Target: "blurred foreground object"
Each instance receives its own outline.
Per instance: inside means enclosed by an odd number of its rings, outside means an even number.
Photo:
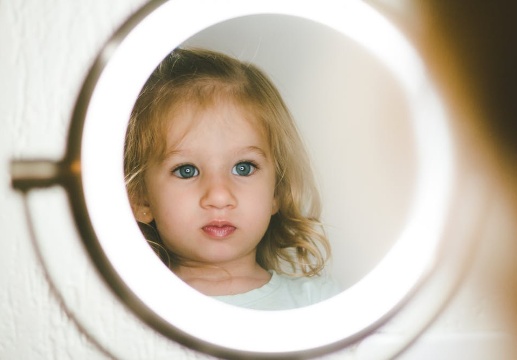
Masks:
[[[462,109],[470,118],[461,125],[473,133],[473,155],[479,157],[479,147],[485,158],[487,171],[493,179],[495,198],[502,204],[496,208],[504,210],[492,213],[487,208],[487,217],[496,218],[484,237],[474,275],[485,277],[480,292],[497,296],[500,316],[513,337],[517,340],[517,23],[517,2],[502,0],[489,1],[475,0],[467,3],[460,1],[429,1],[421,9],[425,24],[422,41],[426,55],[437,66],[436,71],[449,96],[469,109]]]

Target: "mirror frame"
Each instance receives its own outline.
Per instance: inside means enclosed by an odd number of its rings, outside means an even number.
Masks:
[[[200,351],[222,357],[278,358],[315,356],[346,347],[375,330],[392,318],[437,266],[441,239],[449,209],[451,193],[454,181],[454,149],[446,114],[438,94],[419,57],[411,45],[394,26],[373,8],[358,0],[292,1],[264,0],[255,1],[223,0],[216,3],[190,0],[152,1],[126,22],[106,45],[93,66],[84,84],[74,111],[65,158],[58,164],[47,164],[52,173],[49,178],[67,188],[75,220],[89,254],[109,286],[132,311],[152,327],[173,340]],[[287,15],[318,22],[331,27],[363,46],[392,72],[406,92],[413,116],[413,126],[417,147],[417,184],[414,200],[406,226],[396,244],[377,266],[366,276],[344,292],[326,301],[306,308],[272,312],[254,311],[233,307],[201,295],[182,282],[160,263],[141,235],[132,215],[124,185],[122,159],[125,130],[133,104],[144,82],[165,55],[197,32],[220,22],[250,15]],[[152,281],[140,271],[141,266],[150,270]],[[30,189],[31,183],[18,182],[18,188]],[[205,8],[203,16],[198,16],[201,3]],[[121,252],[120,239],[124,239],[124,251]],[[332,329],[326,329],[330,318],[333,324]],[[307,324],[318,331],[306,331]]]

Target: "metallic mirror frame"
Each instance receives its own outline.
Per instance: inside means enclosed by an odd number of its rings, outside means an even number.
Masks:
[[[66,190],[77,228],[80,233],[88,253],[109,286],[125,305],[147,324],[169,338],[193,349],[224,358],[276,359],[281,358],[307,358],[324,354],[344,348],[361,340],[386,325],[394,327],[399,326],[393,316],[399,314],[404,317],[418,312],[415,301],[432,301],[417,294],[426,294],[432,288],[440,287],[444,291],[429,307],[429,313],[421,319],[418,327],[410,326],[412,332],[396,350],[391,350],[392,355],[405,347],[432,319],[454,290],[464,271],[464,267],[449,279],[446,286],[438,285],[443,276],[440,271],[430,272],[441,266],[448,266],[456,260],[450,258],[450,254],[441,258],[429,270],[428,274],[420,280],[401,302],[388,313],[370,326],[352,336],[326,346],[308,350],[285,353],[270,353],[248,352],[229,348],[204,341],[181,330],[158,315],[143,302],[126,284],[114,268],[102,247],[89,217],[84,192],[82,174],[81,151],[84,123],[91,98],[100,76],[108,63],[113,52],[137,24],[168,1],[156,0],[150,2],[127,21],[104,47],[91,69],[84,83],[74,110],[67,145],[65,158],[60,161],[43,160],[13,161],[11,169],[13,187],[25,193],[32,189],[60,185]],[[465,244],[460,242],[451,254],[459,255]],[[465,263],[465,255],[461,255],[460,263]]]

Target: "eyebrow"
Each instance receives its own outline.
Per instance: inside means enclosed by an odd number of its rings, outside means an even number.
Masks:
[[[174,156],[179,154],[184,153],[184,151],[177,149],[172,149],[163,153],[162,156],[159,157],[159,161],[165,161],[170,158]]]
[[[261,148],[257,146],[248,146],[239,151],[239,153],[252,152],[256,153],[261,156],[267,159],[267,156],[265,151]]]
[[[265,159],[268,159],[267,153],[260,147],[252,145],[236,150],[235,153],[237,155],[244,153],[252,152],[257,154]],[[174,156],[190,152],[180,149],[172,149],[168,151],[161,157],[161,161],[165,161],[170,158]]]

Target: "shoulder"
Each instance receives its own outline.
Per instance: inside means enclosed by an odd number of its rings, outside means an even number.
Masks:
[[[292,296],[297,298],[300,303],[299,306],[305,306],[314,304],[329,298],[337,294],[342,291],[342,288],[338,282],[330,276],[324,275],[305,277],[297,277],[279,274],[275,274],[283,286],[282,286],[285,290],[290,292]]]
[[[223,296],[215,296],[216,299],[234,305],[247,308],[261,310],[284,310],[302,307],[317,303],[333,296],[340,292],[341,288],[336,281],[329,277],[324,276],[304,277],[296,277],[279,274],[274,271],[270,271],[272,276],[270,281],[265,285],[261,287],[242,294]]]

